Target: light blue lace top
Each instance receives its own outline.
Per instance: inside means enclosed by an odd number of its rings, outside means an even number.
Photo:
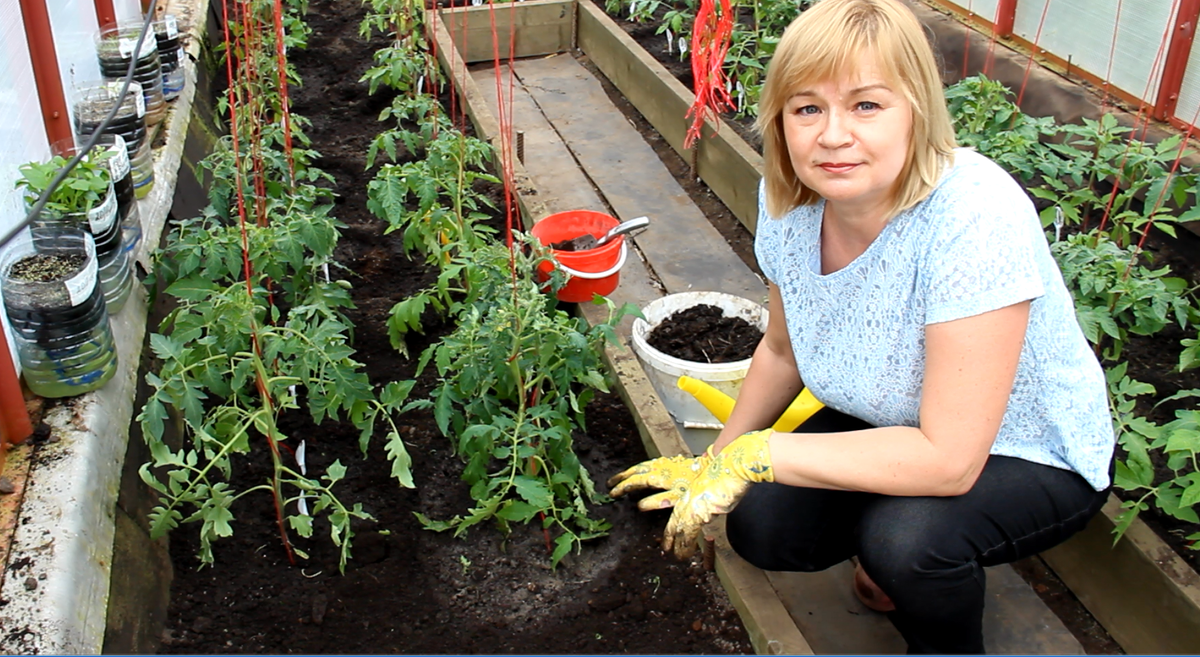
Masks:
[[[1010,400],[991,453],[1076,471],[1099,491],[1107,487],[1114,436],[1104,375],[1076,320],[1072,299],[1057,268],[1033,205],[1021,187],[1000,167],[974,151],[957,149],[954,163],[927,199],[892,219],[865,252],[840,271],[821,276],[819,241],[824,202],[796,208],[777,221],[768,215],[761,186],[755,249],[758,261],[767,278],[780,288],[788,329],[801,379],[828,406],[878,426],[917,426],[924,367],[924,325],[964,318],[1032,299],[1029,323]]]

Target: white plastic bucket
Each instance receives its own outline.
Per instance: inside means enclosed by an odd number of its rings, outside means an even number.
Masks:
[[[751,358],[729,363],[708,363],[687,361],[670,356],[652,347],[646,342],[646,338],[657,325],[675,313],[697,305],[711,305],[721,308],[725,317],[740,317],[765,332],[768,319],[768,309],[748,299],[720,292],[703,291],[672,294],[653,301],[641,310],[646,319],[635,319],[632,328],[633,349],[641,361],[650,381],[669,412],[677,423],[719,423],[717,419],[690,394],[679,389],[676,384],[679,376],[686,375],[705,382],[736,399],[751,362]]]

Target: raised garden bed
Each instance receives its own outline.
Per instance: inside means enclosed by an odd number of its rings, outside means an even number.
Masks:
[[[175,579],[162,652],[392,652],[458,653],[671,652],[738,653],[752,650],[737,613],[716,578],[701,562],[679,563],[662,557],[657,544],[662,520],[623,505],[600,505],[594,512],[614,525],[609,537],[585,543],[581,554],[570,554],[553,570],[540,524],[514,524],[507,538],[487,522],[459,538],[422,529],[413,512],[444,520],[471,506],[450,441],[440,433],[431,411],[414,411],[401,416],[401,433],[413,460],[414,490],[402,489],[391,479],[382,444],[373,443],[367,460],[358,455],[358,431],[346,422],[316,428],[305,418],[290,416],[280,429],[289,436],[308,435],[308,467],[321,470],[337,458],[349,468],[340,494],[363,505],[379,522],[358,524],[353,554],[344,576],[338,575],[338,551],[325,536],[293,540],[311,559],[292,568],[281,550],[270,496],[247,497],[232,539],[214,543],[214,566],[196,571],[198,542],[190,525],[171,534]],[[290,53],[305,86],[293,90],[294,111],[313,120],[307,132],[322,155],[317,164],[334,176],[338,198],[333,213],[346,223],[335,258],[352,271],[356,355],[374,382],[413,378],[416,354],[453,329],[430,312],[423,316],[423,334],[408,336],[409,359],[388,344],[387,309],[432,281],[436,271],[404,254],[400,234],[383,235],[384,224],[367,214],[367,184],[374,172],[364,170],[369,143],[381,129],[373,120],[392,98],[368,95],[359,78],[382,39],[367,43],[357,38],[358,16],[331,2],[313,2],[307,19],[314,30],[307,50]],[[586,431],[575,435],[575,451],[597,481],[647,456],[634,419],[616,395],[601,395],[587,407]],[[241,467],[235,483],[249,487],[271,473],[270,458],[265,454]],[[418,379],[412,397],[427,395],[439,378],[431,367]],[[498,186],[481,184],[494,203],[504,208]],[[488,224],[502,226],[503,216],[493,212]]]

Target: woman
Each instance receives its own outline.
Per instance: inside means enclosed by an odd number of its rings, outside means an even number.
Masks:
[[[770,323],[754,357],[733,412],[709,453],[695,459],[656,459],[613,477],[615,495],[642,488],[667,489],[640,502],[642,509],[674,506],[663,548],[688,557],[703,524],[719,513],[729,513],[726,532],[735,551],[764,570],[818,571],[857,555],[856,590],[869,606],[889,613],[914,653],[983,653],[984,567],[1016,560],[1054,546],[1084,527],[1106,500],[1114,439],[1103,371],[1089,348],[1031,202],[1009,175],[978,153],[956,148],[934,56],[917,19],[897,0],[822,0],[791,24],[782,37],[763,88],[758,126],[763,136],[765,164],[755,253],[769,281]],[[828,406],[791,434],[765,430],[805,385]]]

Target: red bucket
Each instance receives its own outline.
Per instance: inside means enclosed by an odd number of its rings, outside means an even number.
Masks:
[[[627,251],[624,236],[620,235],[598,248],[581,251],[550,250],[561,269],[569,275],[568,283],[556,293],[559,300],[567,302],[586,302],[592,300],[594,294],[607,295],[615,290],[619,282],[619,271],[626,259]],[[589,234],[598,239],[619,224],[618,220],[606,214],[585,210],[575,210],[549,215],[533,226],[530,232],[544,246]],[[547,280],[553,269],[553,264],[545,261],[538,266],[538,281]]]

